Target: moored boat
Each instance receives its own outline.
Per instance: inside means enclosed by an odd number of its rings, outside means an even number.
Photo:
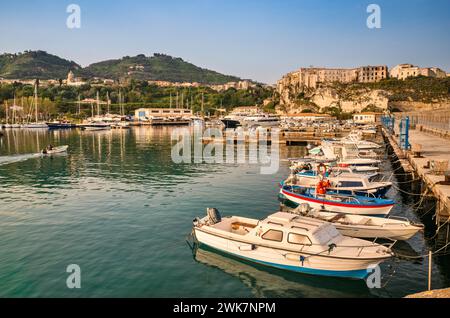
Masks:
[[[365,215],[384,216],[388,215],[394,206],[395,202],[391,200],[371,197],[343,194],[328,191],[323,195],[316,195],[314,189],[297,186],[290,186],[281,184],[280,194],[293,203],[298,205],[303,203],[307,203],[314,209],[319,209],[327,211],[348,214]]]
[[[49,129],[53,130],[54,129],[67,129],[76,128],[76,124],[66,121],[54,121],[52,122],[47,122],[46,125],[47,125]]]
[[[89,122],[91,123],[82,124],[78,126],[81,127],[82,130],[91,131],[106,130],[110,130],[111,128],[111,124],[103,122]]]
[[[194,220],[193,232],[198,242],[223,252],[245,260],[272,267],[295,272],[316,275],[363,279],[371,272],[369,269],[394,255],[389,247],[372,242],[342,236],[331,223],[282,212],[275,213],[262,220],[234,216],[222,218],[215,209],[208,209],[208,215],[203,218]]]
[[[298,208],[293,210],[292,213],[297,214],[332,223],[343,235],[358,238],[381,238],[395,240],[407,240],[411,238],[416,234],[424,229],[424,225],[422,224],[412,222],[404,218],[393,217],[385,218],[329,212],[317,210],[312,210],[308,204],[301,204]]]
[[[320,180],[325,179],[329,182],[328,190],[344,194],[354,194],[364,196],[370,195],[377,197],[384,196],[392,186],[392,182],[371,181],[378,177],[378,174],[368,175],[348,173],[334,173],[325,172],[322,174],[313,170],[308,170],[306,171],[302,171],[290,176],[288,179],[288,185],[294,185],[311,188],[314,188]]]

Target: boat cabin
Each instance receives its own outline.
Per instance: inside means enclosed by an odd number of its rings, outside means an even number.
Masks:
[[[332,224],[320,220],[316,220],[289,213],[282,212],[278,212],[261,221],[253,219],[238,217],[223,218],[219,223],[210,226],[217,230],[223,231],[242,236],[247,236],[252,238],[252,240],[257,239],[262,244],[265,242],[282,246],[291,247],[318,245],[326,246],[341,241],[343,237]]]

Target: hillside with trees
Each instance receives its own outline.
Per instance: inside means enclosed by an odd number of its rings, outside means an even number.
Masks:
[[[67,77],[67,73],[71,70],[80,70],[81,66],[76,63],[48,53],[44,51],[24,51],[26,52],[13,54],[6,53],[0,55],[0,77],[8,79],[59,79]]]

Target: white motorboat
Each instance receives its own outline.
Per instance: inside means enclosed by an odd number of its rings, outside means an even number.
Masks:
[[[361,131],[351,131],[349,135],[343,138],[342,137],[340,141],[338,141],[346,145],[353,145],[358,149],[362,150],[377,149],[381,148],[382,146],[376,143],[364,140],[363,140]]]
[[[130,124],[127,122],[118,122],[111,125],[112,130],[113,129],[127,129],[131,128]]]
[[[280,120],[278,116],[273,115],[271,114],[262,113],[258,114],[246,117],[242,120],[244,125],[249,127],[254,126],[259,126],[270,127],[277,126],[280,124]]]
[[[99,121],[100,122],[90,122],[83,124],[80,125],[80,126],[82,130],[91,131],[105,130],[109,130],[111,129],[111,125],[112,124]]]
[[[318,210],[312,210],[308,204],[301,204],[299,207],[292,211],[293,213],[332,223],[343,235],[358,238],[382,238],[396,240],[407,240],[411,238],[416,234],[424,229],[424,225],[412,222],[404,218],[397,218],[393,217],[385,218],[329,212]]]
[[[358,174],[367,175],[371,178],[379,175],[379,168],[370,166],[351,166],[344,164],[336,164],[336,162],[327,162],[309,161],[305,161],[301,160],[290,160],[290,168],[293,173],[297,173],[305,170],[309,170],[318,171],[323,165],[326,169],[326,171],[330,171],[334,173],[343,173]]]
[[[291,213],[277,212],[262,220],[234,216],[222,218],[216,209],[208,209],[207,217],[194,220],[193,230],[196,240],[200,243],[223,252],[245,260],[272,267],[307,274],[363,279],[371,272],[369,269],[394,255],[391,250],[392,245],[386,246],[371,242],[354,238],[345,237],[330,223],[296,215]]]
[[[312,158],[318,160],[328,160],[332,161],[333,160],[337,162],[337,164],[349,166],[377,166],[381,164],[381,160],[373,158],[367,156],[367,152],[365,150],[363,154],[358,150],[356,152],[352,152],[352,149],[344,145],[336,144],[331,141],[322,141],[322,145],[311,150],[309,152]]]
[[[33,122],[35,123],[30,123],[22,125],[22,128],[33,129],[43,129],[48,128],[48,125],[44,122]]]
[[[49,147],[45,148],[42,152],[42,154],[47,155],[58,154],[67,152],[67,151],[69,147],[68,145],[64,145],[66,146],[54,147]]]

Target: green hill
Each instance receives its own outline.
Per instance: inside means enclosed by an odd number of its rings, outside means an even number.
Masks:
[[[72,61],[66,60],[54,55],[48,53],[44,51],[26,51],[22,53],[10,54],[6,53],[0,55],[0,77],[11,79],[53,79],[66,78],[69,71],[74,70],[75,71],[81,69],[81,66]]]
[[[208,84],[222,84],[233,81],[239,81],[239,78],[232,76],[224,75],[214,71],[198,67],[181,59],[162,54],[154,54],[151,58],[144,55],[139,55],[132,57],[123,57],[122,59],[110,60],[93,64],[83,69],[84,75],[98,77],[114,79],[126,78],[130,78],[142,80],[156,80],[174,82],[196,82]]]
[[[67,60],[43,51],[26,51],[22,53],[10,54],[7,53],[0,55],[0,77],[8,79],[55,79],[66,78],[69,71],[72,70],[77,77],[82,77],[87,79],[95,77],[112,79],[116,80],[121,79],[128,78],[140,80],[156,80],[174,82],[198,82],[204,84],[223,84],[228,82],[241,80],[237,77],[225,75],[206,69],[196,66],[181,59],[162,54],[155,54],[150,57],[143,55],[139,55],[132,57],[127,56],[120,59],[110,60],[95,63],[83,68],[75,62]]]

